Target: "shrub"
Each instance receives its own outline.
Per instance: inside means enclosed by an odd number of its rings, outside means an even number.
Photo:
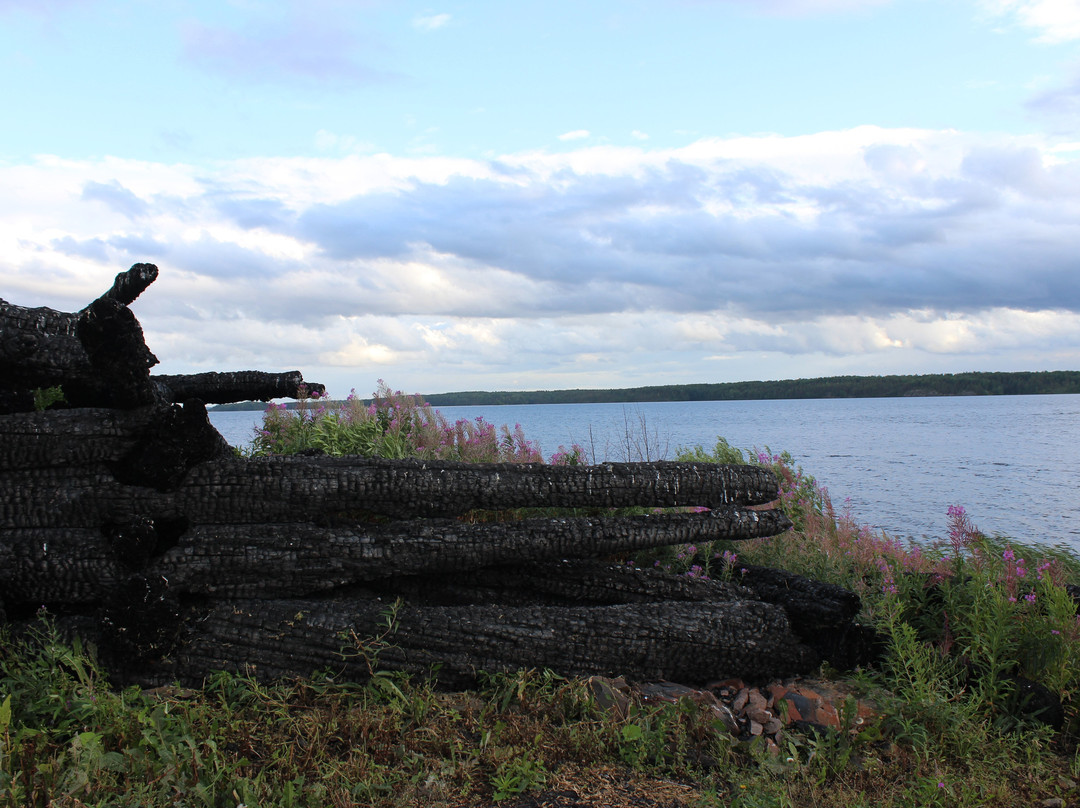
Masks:
[[[478,462],[543,463],[539,447],[525,437],[521,425],[496,427],[482,418],[460,419],[452,423],[419,396],[393,391],[381,380],[370,404],[359,399],[354,390],[345,401],[332,404],[302,394],[297,409],[290,410],[284,405],[270,404],[264,414],[262,427],[256,429],[253,447],[254,455],[279,455],[314,449],[333,455],[358,455],[366,457],[435,459]],[[583,447],[574,444],[570,449],[561,446],[549,461],[556,465],[575,465],[583,462],[585,454]]]

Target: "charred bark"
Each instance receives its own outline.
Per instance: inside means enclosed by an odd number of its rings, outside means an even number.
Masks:
[[[437,670],[440,686],[461,687],[474,683],[477,673],[540,667],[571,675],[623,675],[634,679],[697,682],[732,676],[753,680],[808,672],[819,662],[815,653],[791,633],[783,609],[762,602],[735,600],[721,603],[672,601],[606,606],[488,606],[420,607],[402,603],[394,614],[394,632],[377,656],[378,668],[424,675]],[[187,623],[195,629],[164,660],[127,672],[128,677],[158,684],[176,680],[198,686],[211,669],[251,672],[263,679],[306,675],[326,667],[353,681],[367,679],[371,658],[362,653],[364,641],[380,634],[391,604],[383,600],[233,600],[217,604]]]
[[[679,600],[706,602],[727,602],[735,600],[757,600],[754,592],[733,582],[671,574],[661,570],[636,568],[630,563],[610,562],[591,559],[579,559],[536,563],[528,566],[508,565],[475,570],[451,576],[431,574],[374,581],[366,585],[366,591],[382,597],[399,596],[414,604],[449,606],[493,604],[522,606],[532,604],[561,605],[609,605]]]
[[[602,557],[673,544],[770,535],[780,532],[789,524],[782,512],[733,510],[693,514],[656,514],[647,516],[558,518],[472,524],[441,520],[326,528],[309,524],[230,525],[190,525],[187,518],[161,517],[108,522],[100,528],[20,528],[0,531],[0,586],[18,603],[92,603],[103,599],[129,571],[167,579],[174,592],[222,597],[272,597],[301,596],[354,584],[419,574],[452,575],[499,565],[521,565],[518,577],[531,576],[534,562]]]
[[[227,373],[212,372],[188,375],[160,375],[152,377],[166,399],[177,404],[193,398],[209,404],[220,404],[244,401],[267,401],[277,398],[299,398],[309,395],[318,397],[326,393],[322,384],[305,383],[299,370],[282,373],[268,373],[257,371],[241,371]]]
[[[745,565],[740,568],[739,578],[742,585],[752,590],[758,599],[778,605],[785,609],[795,628],[804,633],[833,631],[850,623],[861,610],[861,599],[853,592],[837,585],[811,579],[782,570],[749,565]]]
[[[156,277],[157,269],[153,265],[138,264],[117,276],[111,289],[78,313],[65,313],[46,308],[27,309],[0,300],[0,373],[4,379],[0,394],[0,412],[28,411],[34,403],[27,393],[36,388],[60,386],[69,405],[78,407],[99,406],[126,408],[141,406],[158,400],[155,387],[149,381],[149,369],[158,361],[146,347],[141,327],[127,306]]]
[[[872,626],[858,625],[855,620],[861,609],[861,601],[857,594],[840,586],[812,579],[783,570],[748,565],[740,569],[740,583],[752,592],[757,599],[780,606],[784,609],[795,632],[825,660],[838,669],[845,670],[872,664],[879,659],[884,650],[884,642]]]
[[[287,522],[314,522],[339,514],[372,513],[394,518],[449,517],[480,509],[701,506],[714,509],[768,503],[776,498],[777,479],[764,468],[700,463],[640,463],[555,467],[533,464],[474,464],[439,461],[367,459],[356,457],[300,457],[224,458],[194,466],[174,490],[164,492],[122,483],[107,466],[0,471],[0,529],[20,527],[94,527],[144,516],[190,519],[193,524],[267,524]]]
[[[155,281],[158,275],[158,266],[147,263],[137,263],[128,270],[117,275],[112,286],[102,297],[112,299],[127,307],[135,300]]]

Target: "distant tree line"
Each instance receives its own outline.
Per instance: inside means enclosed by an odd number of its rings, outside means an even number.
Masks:
[[[423,395],[426,401],[435,406],[459,406],[570,403],[627,403],[661,401],[704,401],[931,396],[1068,394],[1080,394],[1080,371],[1043,371],[1039,372],[975,372],[951,374],[864,376],[841,376],[806,379],[672,385],[616,389],[582,389],[543,391],[467,391]],[[259,401],[214,407],[218,410],[247,410],[264,409],[266,405]]]
[[[871,376],[842,376],[806,379],[655,386],[607,390],[584,389],[548,391],[496,392],[473,391],[427,395],[425,399],[434,406],[564,403],[623,403],[657,401],[704,401],[932,396],[987,395],[1016,395],[1080,393],[1080,371],[1050,371],[1046,372],[977,372],[949,374]]]

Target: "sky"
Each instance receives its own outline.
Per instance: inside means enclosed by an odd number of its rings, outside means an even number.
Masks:
[[[296,369],[337,396],[372,393],[379,379],[408,392],[597,388],[846,375],[1080,369],[1080,0],[458,0],[442,3],[376,0],[0,0],[0,298],[22,305],[78,311],[136,261],[158,264],[161,276],[132,306],[163,373]]]

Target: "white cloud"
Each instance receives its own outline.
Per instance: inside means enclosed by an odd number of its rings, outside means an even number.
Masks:
[[[558,136],[558,139],[562,141],[571,141],[584,139],[589,137],[591,133],[587,130],[580,129],[569,131]]]
[[[633,130],[630,136],[637,140],[643,141],[650,139],[648,134],[638,130]]]
[[[696,380],[706,357],[725,356],[723,373],[755,377],[866,371],[913,372],[962,360],[964,369],[983,363],[1080,363],[1080,163],[1070,142],[940,131],[862,127],[801,137],[709,138],[675,149],[580,147],[561,153],[529,152],[482,160],[359,154],[320,158],[253,158],[200,167],[119,160],[75,161],[46,157],[0,168],[0,286],[11,302],[75,310],[107,288],[115,274],[138,260],[159,263],[162,276],[134,306],[165,372],[243,368],[300,369],[339,392],[369,384],[348,375],[367,368],[399,385],[428,391],[490,386],[612,386]]]
[[[1038,32],[1038,40],[1049,43],[1057,43],[1080,39],[1080,3],[1075,0],[980,0],[981,6],[992,15],[1006,18]]]
[[[414,18],[413,24],[416,28],[427,31],[432,31],[443,27],[449,23],[451,19],[451,15],[447,13],[424,15]]]

